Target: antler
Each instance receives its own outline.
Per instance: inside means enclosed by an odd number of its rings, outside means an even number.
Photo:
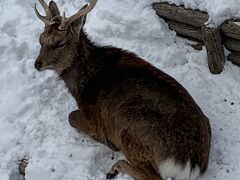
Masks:
[[[95,6],[97,2],[97,0],[89,0],[89,3],[84,6],[75,14],[72,16],[66,19],[65,12],[63,14],[61,25],[59,27],[60,30],[66,30],[71,24],[73,22],[80,18],[92,10]]]
[[[39,19],[43,21],[44,22],[46,27],[55,23],[53,20],[51,12],[48,6],[44,0],[39,0],[39,1],[43,8],[46,14],[46,16],[42,16],[38,11],[37,9],[37,5],[35,3],[35,12]]]

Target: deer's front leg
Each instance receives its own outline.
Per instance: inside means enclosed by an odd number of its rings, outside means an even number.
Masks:
[[[79,110],[76,110],[72,112],[69,115],[69,122],[71,126],[88,135],[92,137],[98,136],[97,135],[97,133],[93,131],[96,130],[96,127],[93,126],[95,126],[94,123],[92,123],[90,119],[86,119],[86,118],[83,113]]]
[[[119,151],[118,150],[114,145],[114,144],[107,139],[105,135],[103,129],[102,131],[100,127],[97,127],[97,123],[95,122],[91,119],[86,118],[84,115],[84,113],[79,110],[78,110],[71,112],[69,116],[69,122],[71,126],[77,129],[87,135],[91,137],[97,141],[107,146],[111,149],[115,151]]]

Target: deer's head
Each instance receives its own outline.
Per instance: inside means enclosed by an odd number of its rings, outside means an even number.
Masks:
[[[44,0],[38,0],[44,9],[46,16],[42,16],[38,11],[35,3],[35,12],[39,19],[44,22],[45,28],[43,32],[40,36],[39,41],[41,45],[40,53],[35,63],[35,68],[40,71],[47,69],[51,69],[55,71],[60,74],[63,70],[70,66],[71,66],[73,60],[76,53],[81,31],[83,27],[86,20],[86,16],[88,12],[89,12],[93,9],[97,2],[97,0],[89,0],[89,3],[82,7],[77,13],[70,17],[66,19],[65,11],[61,17],[57,4],[53,1],[51,1],[48,6]]]

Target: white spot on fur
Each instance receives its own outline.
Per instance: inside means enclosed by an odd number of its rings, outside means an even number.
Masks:
[[[199,167],[195,167],[197,168],[191,170],[191,168],[190,161],[189,161],[184,165],[182,165],[178,163],[176,163],[176,161],[172,159],[168,159],[168,160],[161,162],[161,164],[159,166],[159,170],[163,179],[172,178],[178,180],[194,180],[200,175],[200,171]]]

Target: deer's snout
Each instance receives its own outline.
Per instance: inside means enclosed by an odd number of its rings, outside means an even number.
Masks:
[[[35,63],[35,67],[39,72],[41,70],[42,64],[41,62],[37,62]]]

